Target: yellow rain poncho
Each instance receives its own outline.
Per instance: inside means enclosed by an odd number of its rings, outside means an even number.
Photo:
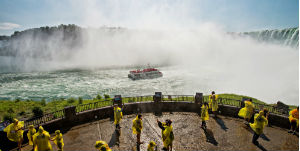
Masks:
[[[143,128],[143,124],[142,120],[138,118],[138,116],[136,116],[136,117],[133,121],[133,127],[132,125],[133,134],[140,134]]]
[[[27,136],[29,141],[29,145],[33,145],[33,135],[36,134],[36,130],[32,124],[31,126],[30,124],[29,129],[27,133]]]
[[[7,134],[7,138],[11,141],[18,142],[22,140],[23,138],[23,132],[24,132],[22,128],[24,127],[24,121],[19,121],[16,119],[14,119],[14,123],[11,124],[7,126],[4,130],[4,132],[8,133]]]
[[[202,121],[206,121],[209,120],[208,107],[204,105],[202,105],[201,110],[201,117]]]
[[[121,120],[123,117],[122,111],[120,107],[114,107],[114,124],[119,124]]]
[[[239,116],[245,118],[249,119],[251,118],[254,111],[254,106],[251,101],[245,101],[245,107],[241,109],[240,110],[238,114]]]
[[[154,151],[154,146],[155,148],[156,144],[154,141],[150,141],[149,145],[148,143],[147,151]]]
[[[107,143],[104,141],[96,141],[95,148],[99,150],[100,151],[112,151],[109,147]]]
[[[264,114],[263,111],[260,111],[259,114],[255,114],[254,119],[254,123],[251,123],[250,126],[253,130],[255,133],[259,135],[263,133],[264,126],[265,127],[268,123],[267,117],[266,119],[263,114]]]
[[[166,125],[166,123],[165,122],[161,122],[163,127],[167,126]],[[162,128],[161,134],[162,132],[162,136],[163,138],[163,134],[164,130]]]
[[[217,111],[218,109],[218,100],[217,102],[218,98],[218,95],[210,95],[209,98],[209,108],[213,110],[211,111]]]
[[[295,121],[297,122],[297,126],[299,126],[299,111],[296,109],[292,110],[289,112],[289,120],[290,122]]]
[[[38,132],[33,136],[33,140],[35,147],[34,146],[34,151],[52,151],[52,147],[50,143],[50,136],[48,132],[44,130],[42,126],[40,126]]]
[[[171,145],[173,140],[174,140],[173,129],[172,125],[168,126],[164,126],[165,130],[163,132],[163,136],[162,134],[163,140],[163,144],[165,148],[166,146],[166,148]]]
[[[56,136],[53,138],[54,142],[57,146],[59,150],[60,151],[62,151],[64,146],[63,137],[62,138],[62,133],[60,133],[60,130],[56,130],[55,133]]]

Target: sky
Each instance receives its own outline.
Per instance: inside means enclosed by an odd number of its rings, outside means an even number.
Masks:
[[[158,1],[148,0],[60,0],[0,0],[0,35],[9,35],[16,31],[21,31],[30,28],[35,28],[43,26],[56,26],[62,24],[75,24],[84,27],[90,27],[113,26],[129,28],[194,28],[202,24],[212,24],[227,31],[239,32],[248,31],[252,31],[268,29],[280,29],[294,27],[298,27],[299,23],[299,0],[162,0]]]

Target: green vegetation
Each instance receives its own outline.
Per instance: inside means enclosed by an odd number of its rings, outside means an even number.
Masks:
[[[40,108],[42,107],[36,106],[32,109],[33,116],[36,117],[40,117],[44,115],[44,113],[42,109]]]
[[[24,119],[30,118],[35,116],[39,116],[44,114],[61,110],[65,107],[70,106],[74,106],[91,103],[95,103],[94,104],[95,108],[109,105],[111,104],[106,102],[100,102],[98,101],[104,101],[105,99],[112,98],[106,94],[102,96],[98,95],[93,99],[85,100],[80,97],[78,99],[72,98],[66,99],[62,98],[57,100],[54,100],[47,102],[44,99],[40,101],[26,100],[23,101],[18,99],[13,101],[3,100],[0,101],[0,117],[1,121],[6,120],[12,120],[13,118]],[[241,100],[243,98],[252,98],[253,102],[263,104],[267,104],[262,101],[251,97],[233,94],[218,94],[220,98],[225,98],[237,100]],[[123,98],[123,103],[129,103],[139,101],[139,102],[152,100],[154,98],[151,96],[144,97],[131,97]],[[178,97],[172,96],[172,101],[182,100],[183,96]],[[193,101],[194,97],[190,96],[186,96],[183,100]],[[205,95],[203,99],[208,100],[208,95]],[[290,106],[290,110],[296,108],[296,106]],[[164,100],[171,100],[167,95]]]
[[[232,94],[219,94],[220,99],[221,98],[225,98],[238,100],[242,100],[242,98],[249,98],[250,99],[251,98],[254,103],[265,104],[266,104],[266,103],[262,101],[252,97],[240,95]]]
[[[82,104],[83,103],[83,99],[80,97],[79,96],[78,101],[79,101],[78,104]]]

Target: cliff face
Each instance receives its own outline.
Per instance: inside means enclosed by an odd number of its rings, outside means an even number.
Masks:
[[[19,32],[17,31],[9,37],[4,37],[0,45],[0,55],[5,56],[13,56],[40,57],[49,56],[49,53],[62,53],[64,48],[64,51],[71,50],[81,45],[82,39],[82,29],[75,25],[61,25],[56,27],[43,27],[31,29]],[[54,50],[49,52],[49,49]]]
[[[87,29],[74,25],[58,25],[60,26],[48,27],[49,26],[43,27],[30,29],[19,32],[19,31],[14,32],[11,36],[0,36],[0,56],[8,56],[29,57],[37,57],[41,58],[50,59],[51,54],[58,54],[64,58],[69,54],[74,52],[83,47],[84,42],[87,37]],[[103,27],[99,29],[91,29],[94,30],[101,30],[110,31],[119,29],[121,28],[111,28]]]

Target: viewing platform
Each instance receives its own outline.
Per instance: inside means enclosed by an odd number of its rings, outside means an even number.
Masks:
[[[251,143],[253,134],[252,130],[244,124],[242,119],[238,119],[224,116],[219,116],[219,118],[210,117],[208,122],[206,132],[200,127],[201,123],[201,119],[198,114],[194,113],[178,112],[170,113],[163,113],[160,117],[150,113],[143,114],[143,125],[144,127],[141,136],[141,140],[145,143],[140,146],[140,150],[145,151],[150,140],[155,141],[159,151],[162,147],[161,130],[158,126],[156,120],[164,121],[165,119],[169,119],[173,120],[173,129],[174,135],[173,150],[186,150],[248,150],[299,150],[298,136],[287,133],[287,130],[277,127],[266,127],[264,130],[264,135],[259,138],[260,146],[258,147]],[[103,140],[107,142],[113,151],[119,151],[130,150],[135,151],[137,150],[136,141],[136,136],[132,134],[132,121],[136,115],[126,115],[122,121],[121,126],[120,145],[116,145],[116,135],[113,120],[109,118],[84,124],[73,127],[65,133],[63,134],[65,146],[63,150],[95,150],[94,145],[96,140]],[[23,148],[28,151],[31,147],[27,146]],[[54,150],[56,150],[54,144],[52,144]]]
[[[25,129],[32,123],[36,126],[41,125],[52,135],[57,128],[63,133],[64,143],[65,143],[64,150],[95,150],[94,145],[97,140],[103,140],[107,142],[112,150],[139,150],[145,150],[150,140],[155,141],[159,151],[162,147],[161,130],[157,125],[156,118],[163,122],[167,119],[171,119],[175,138],[173,144],[173,150],[299,150],[299,140],[298,135],[293,135],[287,132],[289,128],[289,123],[288,116],[280,112],[268,105],[254,104],[257,113],[261,108],[268,108],[270,112],[269,121],[269,125],[265,127],[264,133],[259,139],[260,146],[253,145],[251,141],[253,134],[252,129],[245,125],[243,119],[238,118],[238,113],[242,105],[242,101],[223,98],[218,98],[219,106],[219,113],[218,118],[213,118],[212,113],[207,124],[207,130],[201,129],[201,119],[199,115],[201,104],[208,101],[200,92],[195,95],[163,95],[159,92],[152,96],[122,97],[118,95],[113,98],[93,103],[67,107],[63,110],[57,111],[29,121],[25,121]],[[136,144],[136,136],[132,134],[132,121],[138,113],[143,115],[143,130],[141,136],[141,140],[145,143],[138,146]],[[121,134],[118,138],[113,121],[113,104],[117,104],[122,107],[124,117],[121,123]],[[16,149],[16,144],[8,141],[5,134],[1,133],[1,142],[10,145],[8,150]],[[27,146],[26,129],[24,135],[24,150],[31,150],[31,146]],[[52,141],[53,150],[57,150],[55,146]]]

